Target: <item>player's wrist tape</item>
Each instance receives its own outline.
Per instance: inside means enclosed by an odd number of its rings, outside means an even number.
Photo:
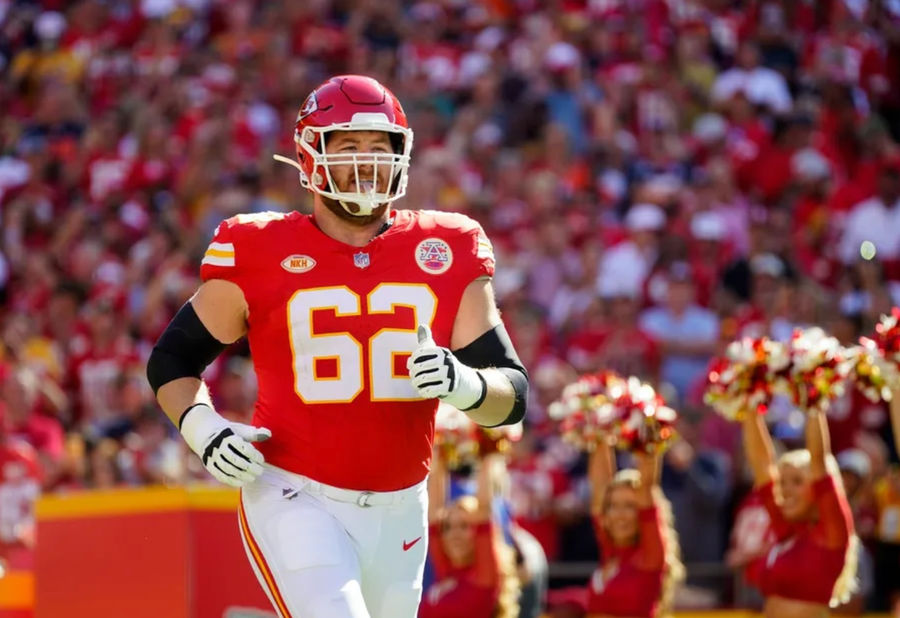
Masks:
[[[181,433],[189,447],[202,458],[208,447],[211,438],[227,431],[231,431],[229,422],[215,411],[212,407],[204,403],[198,403],[187,408],[180,419],[179,426]]]
[[[481,406],[487,395],[487,386],[485,378],[480,371],[466,366],[459,363],[460,369],[457,378],[459,381],[455,390],[442,400],[463,411],[473,410]]]

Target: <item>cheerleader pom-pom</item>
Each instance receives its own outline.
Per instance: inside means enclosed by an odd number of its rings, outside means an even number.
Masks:
[[[614,419],[614,409],[609,394],[609,390],[625,390],[618,384],[624,384],[624,380],[612,372],[605,371],[585,375],[564,388],[559,399],[550,405],[548,412],[550,417],[559,423],[559,431],[562,439],[580,450],[591,451],[607,433]]]
[[[893,368],[883,360],[875,343],[872,339],[860,338],[860,345],[844,349],[844,360],[846,367],[847,381],[854,385],[868,400],[874,403],[891,400],[892,396],[889,379]]]
[[[467,464],[474,464],[478,459],[479,447],[477,426],[465,413],[454,407],[444,403],[439,403],[435,419],[435,445],[440,451],[449,469],[453,470]]]
[[[871,338],[860,338],[861,345],[872,353],[890,389],[900,387],[900,308],[894,307],[889,315],[882,315],[880,322],[875,326],[875,332]]]
[[[507,454],[512,448],[512,444],[521,440],[523,433],[523,424],[520,422],[516,424],[492,428],[482,427],[478,427],[478,432],[479,454],[481,456],[496,452],[503,454]]]
[[[782,382],[791,361],[784,344],[764,338],[744,338],[730,343],[724,357],[716,358],[711,362],[707,377],[707,385],[704,401],[726,419],[732,421],[741,421],[747,413],[766,414],[774,393],[783,389]]]
[[[627,381],[613,386],[609,392],[614,404],[615,417],[610,429],[610,433],[617,448],[630,451],[651,454],[660,454],[667,450],[677,436],[674,425],[678,417],[675,410],[665,405],[664,401],[655,391],[652,386],[631,376]]]
[[[811,414],[825,412],[833,399],[844,393],[844,382],[847,377],[849,366],[842,355],[844,351],[837,339],[827,335],[821,328],[795,329],[788,348],[791,363],[787,378],[787,391],[795,405]]]

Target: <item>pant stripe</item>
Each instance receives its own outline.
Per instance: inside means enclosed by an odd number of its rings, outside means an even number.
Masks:
[[[240,526],[255,561],[265,581],[270,592],[270,596],[274,599],[279,611],[284,618],[291,618],[291,615],[278,589],[273,576],[250,530],[242,502],[240,502],[239,515]]]

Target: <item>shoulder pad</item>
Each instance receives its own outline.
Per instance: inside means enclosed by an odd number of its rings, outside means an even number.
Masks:
[[[289,213],[278,212],[274,211],[266,211],[258,213],[254,213],[238,214],[226,220],[228,226],[233,228],[238,227],[263,228],[272,223],[281,221],[287,218]]]
[[[431,210],[422,210],[417,212],[419,213],[419,224],[423,227],[438,227],[463,233],[481,229],[480,224],[473,219],[461,213]]]

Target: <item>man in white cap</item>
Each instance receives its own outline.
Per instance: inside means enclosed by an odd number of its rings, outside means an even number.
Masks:
[[[597,280],[598,290],[606,282],[614,280],[627,287],[640,290],[658,257],[659,233],[665,226],[666,220],[665,214],[659,206],[642,202],[631,207],[625,218],[625,226],[629,233],[628,239],[610,248],[601,259]]]

